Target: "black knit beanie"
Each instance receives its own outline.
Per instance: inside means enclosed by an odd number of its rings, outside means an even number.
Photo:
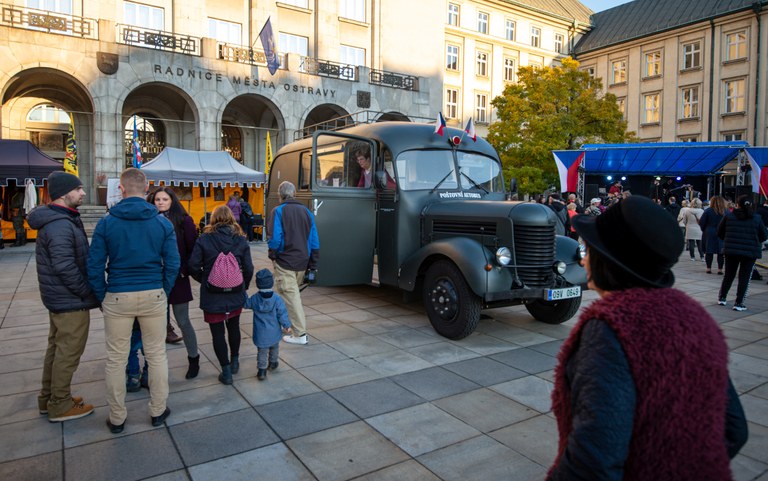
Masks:
[[[48,177],[47,182],[48,190],[51,200],[56,200],[66,195],[71,191],[76,189],[82,185],[81,180],[75,175],[61,171],[53,171]]]

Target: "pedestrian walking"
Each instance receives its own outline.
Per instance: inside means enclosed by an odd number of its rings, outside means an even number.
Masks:
[[[279,185],[278,190],[281,203],[271,211],[267,222],[268,256],[273,262],[275,282],[275,291],[284,299],[292,325],[292,334],[283,337],[284,342],[300,345],[306,345],[308,341],[305,315],[300,295],[299,285],[303,283],[306,271],[315,271],[319,257],[320,243],[312,212],[295,199],[296,191],[294,184],[286,180]]]
[[[709,206],[704,212],[699,222],[702,233],[703,248],[705,253],[706,273],[711,273],[713,259],[716,257],[717,263],[717,275],[723,275],[724,260],[723,247],[723,243],[717,234],[717,229],[725,214],[725,202],[723,198],[719,196],[713,196],[710,200]]]
[[[178,276],[180,261],[174,227],[165,217],[159,214],[156,207],[145,200],[148,184],[145,175],[138,169],[130,168],[121,173],[119,186],[123,199],[110,209],[109,214],[100,220],[94,232],[88,262],[88,277],[95,294],[102,304],[107,354],[106,372],[107,402],[109,407],[108,428],[114,435],[123,431],[127,415],[125,404],[126,383],[125,371],[134,319],[138,319],[142,335],[142,344],[151,375],[148,380],[150,391],[149,409],[152,427],[162,425],[171,412],[166,404],[168,395],[168,367],[165,344],[166,334],[166,313],[168,296]]]
[[[190,275],[200,283],[200,308],[204,313],[204,321],[208,324],[212,337],[214,350],[221,368],[219,381],[228,385],[233,383],[232,375],[239,372],[239,354],[241,339],[239,319],[244,302],[243,290],[247,290],[254,271],[249,245],[245,238],[241,228],[227,205],[222,205],[213,210],[209,224],[195,245],[190,256],[189,265]]]
[[[728,374],[728,347],[717,323],[700,304],[682,292],[672,288],[675,279],[671,269],[683,251],[683,240],[675,219],[648,197],[634,196],[620,201],[599,216],[580,216],[573,219],[576,230],[588,248],[584,263],[589,287],[601,297],[585,309],[559,352],[551,401],[559,432],[558,454],[548,474],[549,480],[602,479],[680,480],[731,479],[730,462],[747,440],[747,424],[739,399]]]
[[[754,216],[752,202],[749,195],[742,195],[737,199],[736,208],[731,212],[727,213],[718,227],[718,237],[724,241],[725,271],[718,297],[718,305],[727,306],[727,295],[738,272],[738,281],[736,297],[733,310],[740,311],[747,310],[745,302],[755,260],[762,257],[762,244],[767,239],[766,228],[760,216]]]
[[[291,326],[286,307],[281,297],[272,290],[274,282],[272,273],[267,269],[262,269],[256,273],[256,285],[259,291],[246,299],[244,308],[253,310],[253,342],[257,349],[257,379],[262,380],[266,379],[267,369],[275,371],[279,364],[279,345],[281,338],[281,332],[288,332]]]
[[[49,195],[52,200],[49,205],[37,207],[30,212],[28,218],[30,227],[38,230],[35,248],[37,272],[40,292],[43,303],[49,312],[49,328],[48,343],[43,366],[42,387],[38,396],[38,409],[41,414],[47,414],[49,421],[54,422],[76,419],[92,413],[94,406],[85,403],[82,397],[71,395],[71,380],[78,366],[86,345],[90,322],[90,309],[98,307],[99,303],[88,282],[87,265],[89,245],[78,209],[86,195],[79,178],[71,174],[58,171],[50,174],[47,181]]]

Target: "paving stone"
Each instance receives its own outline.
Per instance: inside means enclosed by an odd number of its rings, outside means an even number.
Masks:
[[[184,466],[172,442],[167,429],[157,429],[151,431],[117,438],[110,440],[67,449],[64,451],[65,461],[65,478],[76,480],[108,480],[112,481],[133,480],[159,475],[180,469]]]
[[[443,366],[444,368],[478,384],[484,386],[488,386],[527,376],[526,372],[516,369],[487,357],[481,357],[449,364]]]
[[[453,444],[462,440],[478,436],[480,432],[445,412],[430,404],[421,404],[415,406],[373,417],[366,420],[373,427],[413,457]]]
[[[0,437],[3,441],[0,445],[0,463],[50,452],[61,450],[61,441],[62,423],[49,423],[46,416],[37,416],[39,418],[0,426]]]
[[[490,436],[526,457],[547,468],[553,463],[557,453],[558,434],[556,420],[546,415],[540,415],[489,433]]]
[[[300,373],[322,389],[326,390],[376,379],[381,377],[381,375],[365,366],[353,359],[347,359],[339,361],[299,369]]]
[[[438,399],[444,397],[478,388],[479,385],[458,375],[439,367],[431,368],[395,376],[390,379],[425,399],[430,400]]]
[[[228,413],[178,425],[172,426],[170,430],[182,458],[186,466],[191,466],[251,450],[277,442],[280,440],[254,409],[249,409]]]
[[[324,344],[314,343],[310,340],[309,345],[300,346],[289,345],[285,343],[281,343],[280,355],[289,365],[296,369],[304,367],[317,365],[347,359],[345,355],[329,346]]]
[[[545,354],[550,356],[557,357],[557,356],[563,343],[562,339],[557,341],[552,341],[534,345],[530,346],[529,349]],[[555,327],[560,327],[559,325]]]
[[[731,468],[733,475],[734,481],[747,481],[755,479],[762,474],[768,471],[768,465],[763,462],[760,462],[746,456],[738,455],[731,461]]]
[[[318,392],[320,389],[313,383],[298,372],[286,367],[281,363],[277,371],[269,371],[266,381],[259,381],[255,379],[236,380],[234,384],[236,390],[253,406],[258,406]]]
[[[322,392],[258,407],[257,409],[273,430],[283,439],[289,439],[356,421],[359,419],[352,413],[326,393]]]
[[[108,430],[106,423],[110,412],[106,405],[97,407],[93,414],[76,420],[63,423],[63,439],[65,449],[100,441],[110,440],[117,437],[126,436],[155,429],[159,429],[151,426],[150,416],[148,412],[148,398],[125,402],[128,412],[123,433],[115,435]]]
[[[53,452],[17,460],[0,463],[0,479],[8,481],[41,481],[39,480],[52,481],[63,480],[62,459],[63,455],[61,451]]]
[[[533,479],[542,479],[547,472],[543,467],[527,459],[491,438],[487,436],[479,436],[418,457],[418,461],[425,465],[442,479],[448,481],[464,481],[468,479],[485,480],[492,480],[497,479],[526,481]]]
[[[482,388],[433,401],[433,404],[482,432],[487,433],[540,414],[531,409],[489,389]]]
[[[553,388],[553,384],[536,376],[529,376],[496,385],[490,388],[518,402],[534,409],[542,413],[547,412],[551,410],[551,392]]]
[[[477,353],[469,350],[447,341],[441,341],[408,349],[409,352],[418,356],[435,365],[440,365],[475,358],[479,356]]]
[[[319,341],[325,343],[329,343],[365,336],[365,333],[351,326],[343,324],[335,325],[311,329],[311,335]]]
[[[190,481],[185,470],[179,470],[168,473],[163,474],[158,476],[147,478],[143,481]]]
[[[406,460],[409,456],[387,439],[362,421],[329,429],[290,440],[285,443],[319,480],[346,480]]]
[[[741,450],[739,454],[746,456],[761,462],[766,462],[766,453],[768,453],[768,427],[751,422],[748,418],[748,428],[749,434],[748,441]]]
[[[389,343],[382,341],[375,337],[370,335],[345,339],[342,341],[330,342],[328,345],[352,358],[356,358],[369,355],[393,351],[398,348]]]
[[[436,342],[436,338],[421,333],[413,329],[406,328],[385,333],[379,336],[380,339],[402,349],[409,348],[431,343]]]
[[[396,375],[428,368],[434,365],[410,353],[400,350],[393,351],[360,357],[355,360],[376,372],[384,376]]]
[[[328,393],[361,418],[365,418],[423,403],[424,399],[414,394],[388,379],[381,379],[353,385],[332,390]]]
[[[440,479],[419,463],[413,460],[409,460],[371,473],[367,475],[355,478],[355,481],[438,481]]]
[[[228,386],[218,383],[217,385],[202,387],[195,390],[195,396],[190,396],[187,392],[170,393],[167,404],[173,412],[167,419],[166,423],[170,426],[207,417],[235,411],[249,407],[247,401],[232,386]]]
[[[463,348],[477,353],[484,356],[519,348],[521,346],[482,333],[477,329],[473,334],[459,341],[449,341]]]
[[[271,481],[280,480],[303,481],[315,481],[316,479],[288,449],[283,443],[275,444],[189,468],[191,479],[198,481],[210,480],[243,481]]]
[[[524,348],[510,351],[507,351],[489,356],[493,359],[520,370],[533,374],[553,369],[557,363],[556,357],[541,353],[528,348]]]
[[[746,394],[739,397],[745,412],[746,418],[752,422],[768,427],[768,400],[766,399],[748,394]]]

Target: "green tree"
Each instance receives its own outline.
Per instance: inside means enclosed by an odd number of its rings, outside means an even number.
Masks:
[[[517,177],[520,192],[526,194],[540,193],[550,186],[559,184],[556,165],[552,154],[553,150],[575,149],[586,143],[619,143],[635,141],[634,133],[626,131],[627,124],[618,108],[614,94],[602,94],[602,81],[578,69],[579,62],[570,58],[562,60],[562,65],[542,68],[530,66],[518,69],[518,83],[508,85],[501,96],[495,98],[491,103],[496,110],[498,119],[489,126],[488,140],[498,152],[503,165],[506,178]]]

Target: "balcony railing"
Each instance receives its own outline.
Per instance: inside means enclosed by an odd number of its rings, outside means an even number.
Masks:
[[[217,58],[222,60],[253,65],[263,66],[267,66],[266,56],[263,50],[257,50],[250,47],[225,43],[217,43]],[[278,54],[280,61],[280,69],[285,68],[286,62],[283,54]]]
[[[301,59],[299,67],[300,71],[313,75],[335,78],[358,82],[358,67],[354,65],[344,64],[321,59],[317,59],[309,57],[300,57]]]
[[[385,86],[407,90],[411,90],[418,91],[418,81],[416,77],[392,72],[371,69],[369,76],[369,84]]]
[[[201,38],[167,32],[128,25],[117,24],[117,28],[118,32],[117,36],[118,42],[134,46],[181,53],[190,55],[201,56]]]
[[[66,35],[94,39],[98,39],[98,24],[96,20],[72,15],[4,4],[0,4],[2,11],[2,17],[1,24],[13,27],[55,34]]]

